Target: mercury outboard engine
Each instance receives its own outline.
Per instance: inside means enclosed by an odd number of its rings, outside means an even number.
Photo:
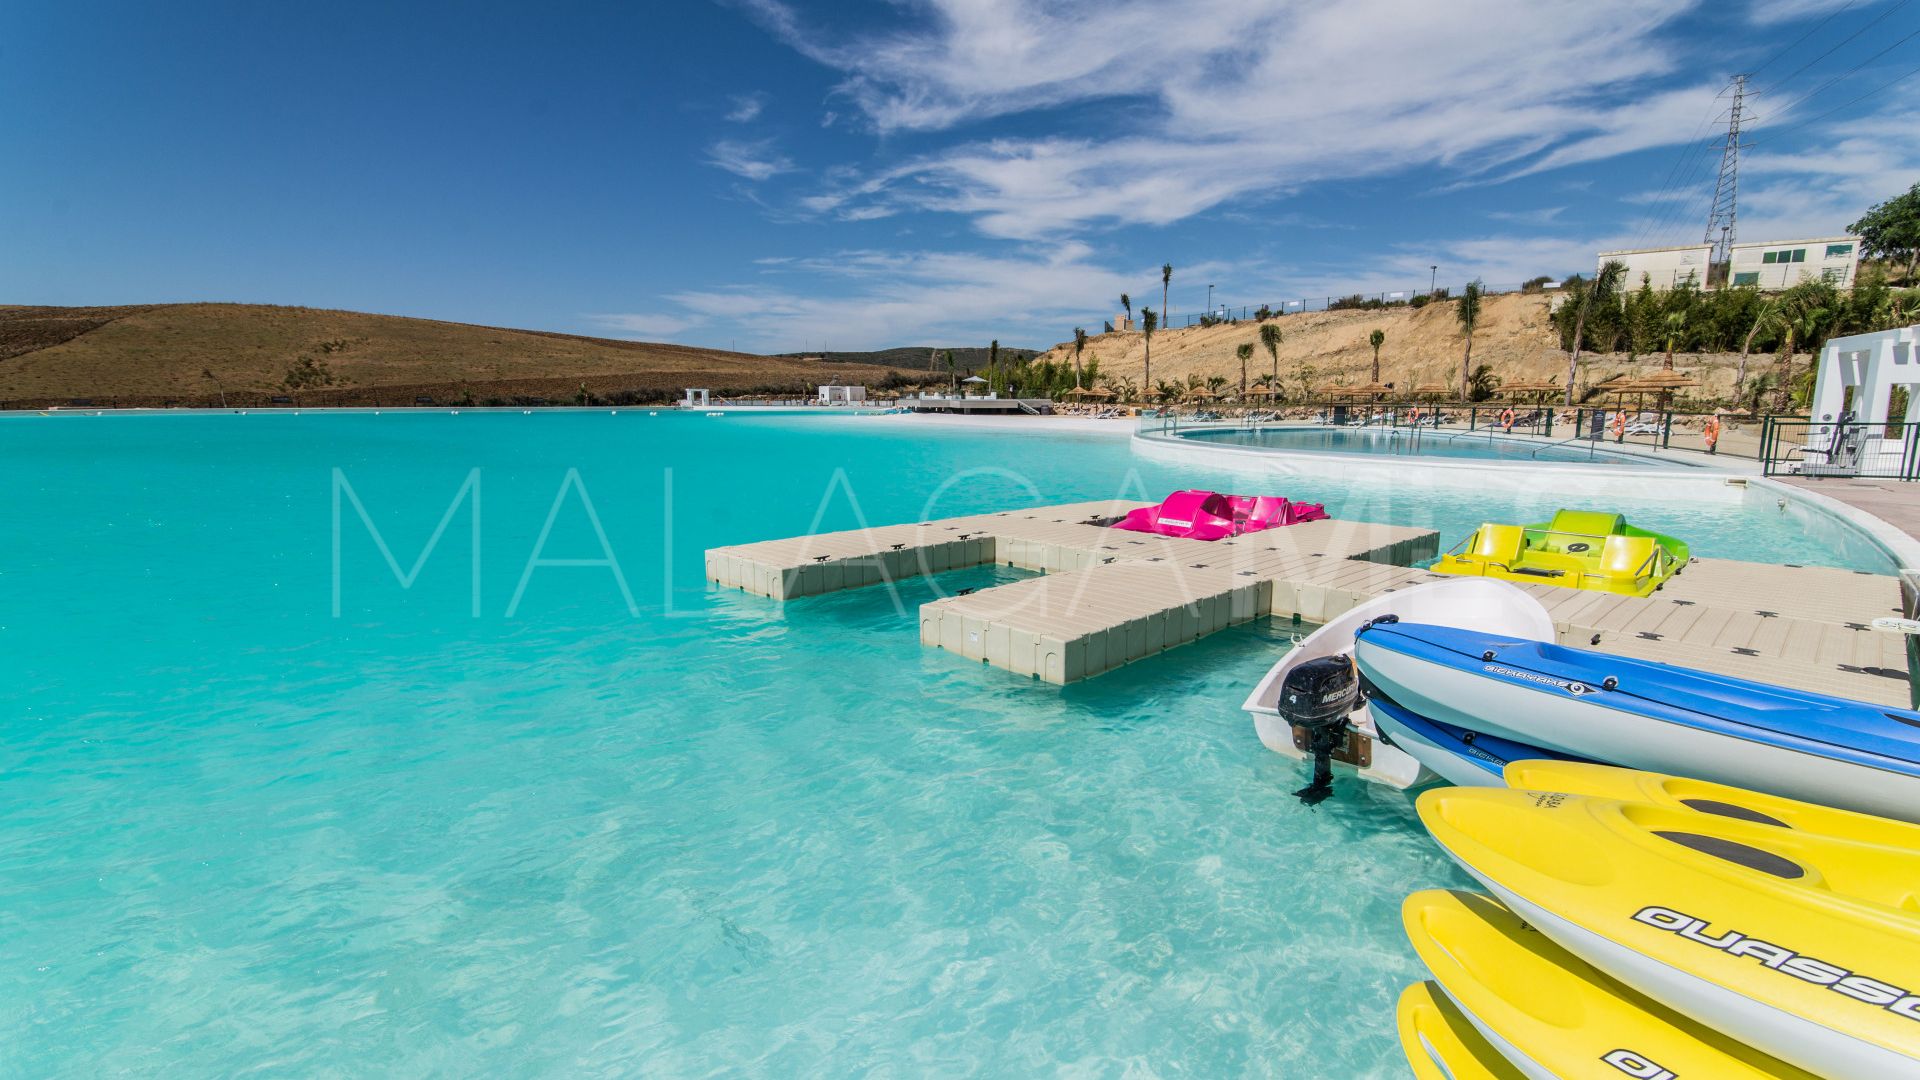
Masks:
[[[1278,712],[1289,723],[1304,730],[1313,760],[1313,773],[1310,785],[1292,793],[1308,805],[1315,805],[1332,795],[1331,753],[1345,742],[1349,715],[1358,704],[1359,688],[1357,675],[1349,657],[1342,655],[1305,661],[1288,673],[1281,688]]]

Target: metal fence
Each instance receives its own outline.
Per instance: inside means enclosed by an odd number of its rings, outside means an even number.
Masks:
[[[1920,425],[1898,420],[1874,423],[1818,421],[1807,418],[1770,417],[1763,435],[1760,455],[1765,475],[1785,475],[1920,480]]]
[[[1350,399],[1288,404],[1274,407],[1181,405],[1162,408],[1141,420],[1144,428],[1168,432],[1198,425],[1260,427],[1270,425],[1311,425],[1350,428],[1391,428],[1508,436],[1599,449],[1611,446],[1642,452],[1684,451],[1753,459],[1761,458],[1768,417],[1717,412],[1517,404],[1500,402],[1458,403],[1356,402]]]
[[[1309,312],[1347,309],[1364,310],[1410,306],[1416,302],[1442,302],[1460,295],[1465,286],[1450,286],[1436,288],[1299,298],[1252,305],[1219,305],[1208,311],[1164,315],[1160,322],[1161,328],[1183,328],[1204,323],[1235,323]],[[1497,285],[1481,283],[1483,294],[1490,295],[1530,291],[1524,284]],[[1558,290],[1557,284],[1549,284],[1532,290],[1548,293]]]

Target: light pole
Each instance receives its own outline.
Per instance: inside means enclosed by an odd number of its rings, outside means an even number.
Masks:
[[[1208,297],[1207,308],[1209,316],[1213,314],[1212,298],[1214,286],[1211,282],[1208,286]]]
[[[1437,264],[1430,265],[1430,286],[1429,295],[1433,294],[1437,288]]]

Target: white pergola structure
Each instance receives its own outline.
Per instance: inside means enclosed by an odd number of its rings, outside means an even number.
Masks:
[[[1905,440],[1885,437],[1884,430],[1889,420],[1920,423],[1920,324],[1897,329],[1830,339],[1821,353],[1811,405],[1806,458],[1817,467],[1808,472],[1864,467],[1898,467]],[[1904,417],[1888,416],[1894,388],[1906,387],[1907,395]],[[1840,427],[1843,418],[1860,427]],[[1814,447],[1828,447],[1826,454],[1816,454]]]
[[[683,407],[692,408],[696,407],[703,408],[708,407],[710,403],[710,390],[706,388],[686,388],[682,403]]]

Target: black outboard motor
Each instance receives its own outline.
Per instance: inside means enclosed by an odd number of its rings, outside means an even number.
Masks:
[[[1313,759],[1312,781],[1308,786],[1293,793],[1308,805],[1315,805],[1332,795],[1331,753],[1346,740],[1348,716],[1358,704],[1359,690],[1358,679],[1349,656],[1342,655],[1305,661],[1288,673],[1281,689],[1278,711],[1287,722],[1304,730]]]

